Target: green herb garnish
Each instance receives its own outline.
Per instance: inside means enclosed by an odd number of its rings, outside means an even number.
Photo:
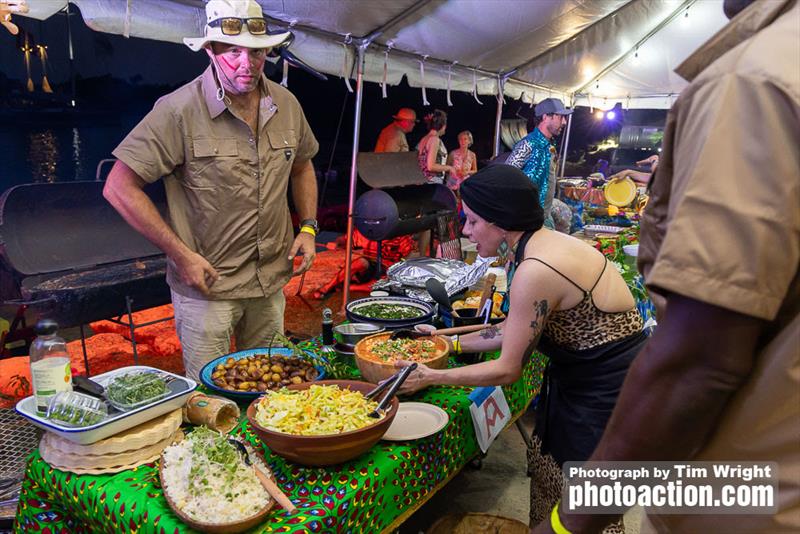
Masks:
[[[93,425],[102,421],[104,417],[96,412],[84,409],[79,407],[71,406],[67,410],[54,412],[50,414],[49,419],[63,422],[73,426],[88,426]]]
[[[425,313],[418,308],[413,306],[398,304],[376,303],[360,306],[352,311],[362,316],[377,319],[413,319],[421,316]]]
[[[106,388],[106,394],[108,399],[113,402],[123,406],[131,406],[161,398],[167,393],[166,381],[162,378],[153,373],[131,373],[118,376],[111,381]]]

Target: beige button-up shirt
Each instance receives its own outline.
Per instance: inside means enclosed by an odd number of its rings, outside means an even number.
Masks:
[[[384,128],[380,133],[375,147],[374,152],[409,152],[409,146],[405,132],[394,122]]]
[[[185,296],[210,299],[250,298],[270,295],[282,288],[291,276],[291,267],[288,256],[293,234],[286,193],[293,162],[310,160],[318,151],[318,144],[296,98],[286,89],[262,76],[257,136],[216,97],[217,87],[210,66],[201,76],[158,100],[153,108],[112,153],[148,183],[164,178],[168,201],[170,226],[189,248],[205,257],[221,275],[208,297],[181,282],[171,262],[168,266],[167,280],[172,289]]]
[[[766,321],[766,329],[757,346],[754,366],[745,382],[729,402],[704,448],[692,459],[707,461],[777,461],[779,466],[778,512],[774,515],[660,516],[652,522],[673,532],[800,532],[800,272],[800,26],[800,11],[795,0],[772,0],[753,3],[676,70],[690,82],[668,114],[661,161],[651,182],[652,196],[643,218],[638,265],[652,291],[671,292]]]

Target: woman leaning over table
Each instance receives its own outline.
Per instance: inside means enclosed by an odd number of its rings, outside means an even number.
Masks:
[[[527,452],[531,470],[531,520],[534,525],[544,518],[559,499],[563,481],[560,468],[565,461],[586,461],[599,440],[614,406],[628,367],[646,339],[642,321],[626,283],[600,252],[575,238],[543,227],[543,213],[536,188],[521,170],[507,165],[495,165],[482,170],[463,182],[460,188],[466,216],[464,235],[477,245],[478,253],[484,257],[500,255],[508,258],[510,308],[505,322],[453,340],[454,351],[480,352],[501,350],[498,359],[458,368],[435,370],[422,365],[409,376],[402,389],[406,394],[434,384],[484,386],[510,384],[519,379],[525,363],[535,348],[549,357],[537,410],[533,448]]]

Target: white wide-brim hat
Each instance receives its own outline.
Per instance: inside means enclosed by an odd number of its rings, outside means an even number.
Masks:
[[[219,42],[249,48],[271,48],[283,44],[291,35],[290,31],[273,34],[254,35],[249,32],[247,25],[243,23],[242,31],[237,35],[224,35],[220,26],[212,27],[208,24],[218,19],[230,17],[243,19],[263,17],[263,12],[259,4],[254,0],[210,0],[206,5],[207,24],[204,29],[204,37],[184,38],[183,42],[193,51],[199,51],[211,42]]]

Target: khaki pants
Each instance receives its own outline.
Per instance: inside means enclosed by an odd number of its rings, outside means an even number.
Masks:
[[[211,360],[230,352],[231,334],[235,335],[237,351],[268,346],[274,332],[284,334],[284,321],[285,299],[282,289],[267,297],[226,300],[204,300],[187,297],[171,291],[175,315],[176,330],[182,346],[185,376],[199,382],[199,373],[203,366]]]

